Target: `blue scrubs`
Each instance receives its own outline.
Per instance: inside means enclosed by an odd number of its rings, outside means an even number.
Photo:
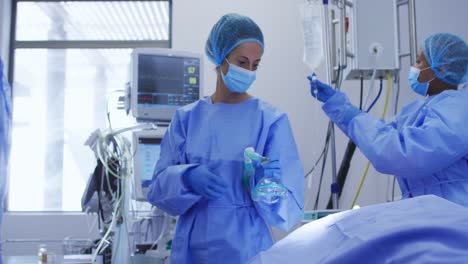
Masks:
[[[180,215],[172,245],[171,264],[208,263],[244,263],[259,252],[268,248],[273,244],[268,225],[272,225],[287,231],[302,217],[304,194],[304,175],[288,119],[286,115],[265,102],[253,97],[239,104],[212,103],[210,97],[178,109],[162,141],[161,156],[156,166],[152,182],[148,194],[148,201],[172,215]],[[272,205],[252,201],[250,194],[242,184],[243,156],[244,148],[253,146],[257,152],[266,157],[279,156],[282,183],[289,189],[289,195],[276,204]],[[227,193],[215,200],[207,200],[186,188],[183,183],[182,176],[187,170],[200,164],[204,164],[215,174],[225,179],[229,186]]]
[[[334,264],[351,263],[368,264],[401,263],[408,264],[437,263],[452,264],[467,263],[468,257],[468,208],[453,203],[433,195],[426,195],[418,197],[384,204],[374,205],[330,215],[321,219],[307,224],[296,230],[280,241],[268,250],[259,254],[248,263],[253,264],[315,263],[326,264]]]
[[[417,100],[404,107],[399,115],[388,123],[367,113],[362,113],[356,116],[350,121],[343,118],[352,106],[344,93],[338,92],[323,105],[323,110],[353,141],[379,172],[396,175],[404,198],[412,197],[427,194],[433,194],[468,207],[468,91],[449,90],[422,100]]]

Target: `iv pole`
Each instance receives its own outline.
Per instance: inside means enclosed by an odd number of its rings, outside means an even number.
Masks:
[[[324,16],[325,46],[326,54],[325,58],[327,67],[326,69],[327,75],[327,83],[332,83],[334,68],[333,70],[332,52],[330,43],[330,26],[332,22],[329,17],[329,13],[330,9],[329,10],[328,0],[323,0],[324,9],[323,7]],[[331,123],[330,139],[331,143],[332,175],[332,182],[331,189],[333,208],[338,210],[338,194],[337,185],[336,162],[336,155],[335,136],[334,125],[335,124]]]

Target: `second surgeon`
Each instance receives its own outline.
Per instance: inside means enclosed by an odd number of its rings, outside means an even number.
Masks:
[[[409,73],[409,84],[414,93],[427,97],[404,106],[401,112],[388,123],[360,110],[351,104],[344,92],[336,91],[326,84],[317,81],[318,94],[313,96],[324,103],[323,110],[359,148],[380,173],[396,175],[404,199],[432,193],[433,194],[464,206],[468,208],[468,92],[456,87],[468,81],[468,46],[462,38],[449,33],[437,33],[426,38],[423,42],[415,63]],[[311,77],[311,87],[315,85]]]

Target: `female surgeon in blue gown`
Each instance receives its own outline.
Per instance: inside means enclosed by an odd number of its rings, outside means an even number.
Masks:
[[[256,23],[247,17],[236,14],[226,14],[212,28],[206,44],[206,55],[216,65],[217,79],[215,93],[211,96],[181,108],[175,114],[163,139],[160,158],[156,166],[147,198],[151,203],[172,215],[180,215],[172,245],[171,264],[208,263],[245,263],[248,259],[273,245],[268,224],[288,231],[303,215],[303,169],[301,165],[287,115],[274,107],[246,93],[256,76],[256,71],[264,51],[263,35]],[[250,184],[250,188],[264,175],[276,178],[287,187],[289,194],[276,203],[272,204],[252,200],[250,192],[243,184],[243,153],[245,148],[251,146],[262,155],[270,158],[273,162],[258,170]]]
[[[317,99],[324,102],[323,109],[332,121],[336,123],[345,134],[349,136],[379,172],[396,176],[404,198],[433,194],[464,206],[468,208],[468,91],[456,88],[467,81],[468,57],[468,47],[465,41],[457,36],[447,33],[437,33],[424,40],[416,61],[409,73],[409,84],[413,91],[426,97],[406,105],[394,119],[387,123],[380,119],[359,110],[350,103],[346,95],[321,82],[317,82],[318,93]]]

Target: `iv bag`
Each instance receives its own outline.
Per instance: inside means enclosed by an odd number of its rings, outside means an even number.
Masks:
[[[322,8],[323,10],[322,0],[306,0],[305,2],[299,5],[300,13],[301,17],[304,41],[304,52],[303,61],[311,70],[317,68],[323,59],[324,55],[323,39],[322,26]]]
[[[324,59],[325,54],[323,42],[324,38],[322,29],[323,25],[323,13],[324,7],[321,0],[304,0],[304,2],[298,6],[301,20],[304,43],[303,61],[313,73],[312,77],[316,80],[316,76],[315,72]],[[312,122],[318,122],[319,118],[319,114],[321,111],[321,106],[320,102],[316,100],[312,100]],[[318,148],[313,148],[312,153],[314,160],[318,157]],[[318,138],[318,133],[316,129],[311,131],[311,138]],[[312,188],[312,175],[308,175],[308,188]],[[310,91],[316,95],[318,90],[314,88]]]

